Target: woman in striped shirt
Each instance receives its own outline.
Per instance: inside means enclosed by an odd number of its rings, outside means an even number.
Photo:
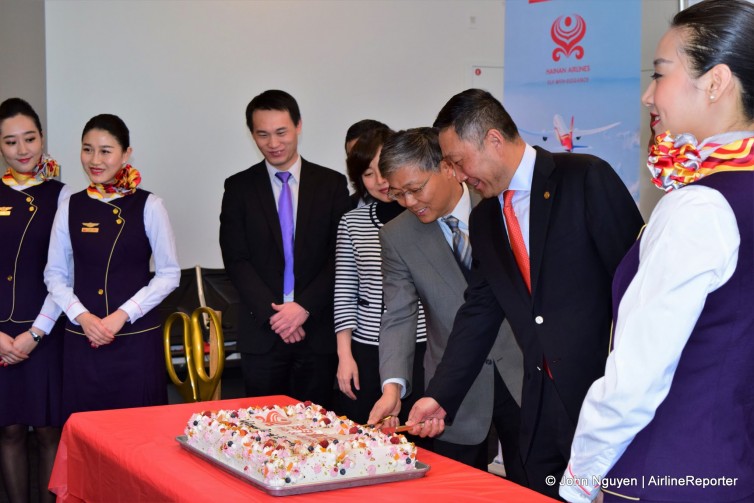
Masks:
[[[382,145],[392,131],[385,129],[378,129],[362,135],[353,147],[347,159],[348,175],[360,197],[372,196],[373,202],[349,212],[343,216],[339,225],[336,248],[336,270],[334,312],[339,362],[337,376],[339,387],[342,393],[336,399],[336,411],[359,423],[365,423],[374,404],[382,395],[379,371],[379,332],[383,306],[381,246],[379,240],[379,229],[405,209],[388,198],[388,182],[381,176],[377,166]],[[423,375],[422,361],[426,342],[426,330],[422,306],[417,331],[417,346],[414,375]],[[410,411],[411,405],[405,403],[401,410]]]

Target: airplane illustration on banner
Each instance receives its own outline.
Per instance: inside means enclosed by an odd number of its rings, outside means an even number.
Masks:
[[[540,137],[546,142],[554,135],[566,152],[571,152],[575,149],[580,148],[591,148],[585,145],[575,145],[573,140],[579,140],[584,136],[600,133],[618,126],[621,122],[616,122],[608,125],[586,130],[574,129],[574,116],[571,117],[570,127],[567,126],[565,121],[561,115],[556,114],[553,120],[554,130],[532,131],[519,128],[521,132]]]

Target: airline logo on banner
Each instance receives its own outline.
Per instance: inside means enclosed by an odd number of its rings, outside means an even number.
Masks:
[[[623,180],[633,195],[638,199],[640,159],[640,98],[641,0],[613,0],[609,1],[581,0],[505,0],[504,104],[526,142],[557,152],[582,152],[592,154],[607,160]]]
[[[584,55],[584,47],[578,44],[584,37],[586,33],[586,24],[584,20],[581,16],[576,14],[569,16],[559,16],[553,23],[551,29],[551,36],[553,40],[558,47],[553,51],[552,56],[553,61],[559,61],[562,56],[568,57],[573,53],[577,59],[582,59]]]

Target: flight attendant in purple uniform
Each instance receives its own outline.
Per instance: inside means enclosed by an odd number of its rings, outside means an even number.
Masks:
[[[87,189],[72,195],[58,210],[53,227],[45,278],[49,291],[70,320],[65,330],[63,388],[63,411],[65,419],[73,412],[157,405],[167,403],[167,394],[160,320],[154,308],[178,285],[180,274],[172,228],[162,199],[138,187],[141,180],[139,172],[127,163],[132,151],[127,127],[118,116],[103,114],[94,117],[85,125],[82,136],[81,163],[91,182]],[[155,273],[150,272],[150,257],[154,258]]]
[[[2,241],[0,248],[0,463],[3,485],[10,501],[29,501],[29,469],[27,455],[27,434],[30,426],[34,428],[39,448],[39,487],[47,487],[57,448],[61,424],[62,323],[55,325],[61,311],[49,295],[43,281],[50,232],[57,206],[71,194],[68,188],[54,178],[60,169],[54,159],[44,154],[42,128],[38,115],[27,102],[19,98],[9,98],[0,105],[0,152],[8,167],[0,182],[0,234]],[[54,495],[43,490],[41,501],[54,501]]]
[[[652,115],[652,126],[658,133],[647,157],[653,183],[667,192],[657,204],[642,235],[617,268],[613,284],[615,331],[613,350],[606,362],[605,375],[594,383],[585,397],[572,445],[570,462],[559,487],[559,495],[570,502],[606,502],[751,503],[754,497],[754,233],[754,4],[743,0],[705,0],[677,13],[655,51],[653,80],[641,99]]]

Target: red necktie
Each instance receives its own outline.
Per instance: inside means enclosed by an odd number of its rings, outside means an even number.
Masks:
[[[504,203],[503,210],[512,251],[517,264],[529,292],[531,294],[530,266],[529,257],[521,231],[520,226],[512,206],[512,198],[515,191],[511,190],[507,190],[504,194]],[[543,368],[548,376],[552,381],[553,377],[547,361],[543,355]]]
[[[515,191],[511,190],[507,190],[504,194],[504,201],[503,212],[505,219],[511,247],[516,262],[529,292],[531,294],[530,264],[528,254],[521,230],[513,208],[511,202]]]

